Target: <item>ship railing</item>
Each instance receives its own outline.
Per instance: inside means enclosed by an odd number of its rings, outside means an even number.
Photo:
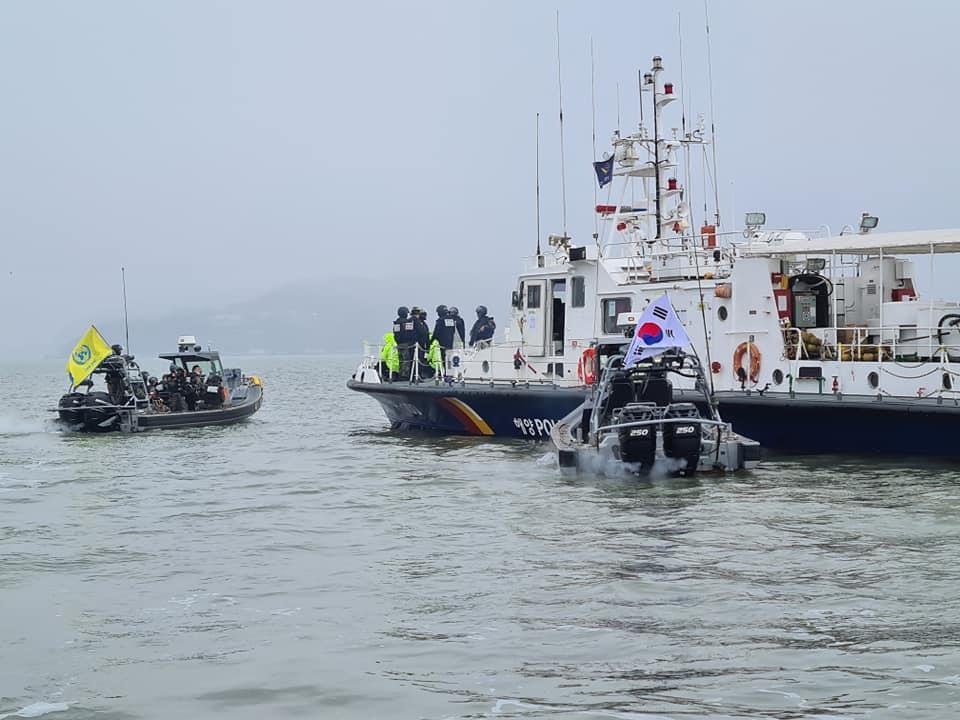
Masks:
[[[960,361],[960,332],[957,328],[915,325],[905,326],[863,325],[819,328],[800,328],[788,326],[783,328],[784,355],[791,364],[791,378],[801,379],[800,366],[803,362],[824,361],[837,363],[837,370],[845,363],[855,361],[877,363],[877,372],[867,377],[871,388],[883,393],[882,383],[885,377],[902,385],[904,381],[917,380],[916,394],[921,397],[946,393],[960,394],[960,370],[956,366]],[[815,378],[821,382],[821,392],[827,378],[821,375]],[[953,342],[944,342],[946,334],[958,338]]]
[[[390,372],[382,359],[385,345],[364,342],[361,366],[378,372],[381,382],[390,383],[394,382],[415,384],[432,382],[437,385],[444,383],[502,385],[509,386],[524,385],[569,386],[581,384],[580,380],[573,382],[580,356],[576,356],[575,361],[554,359],[547,363],[547,369],[537,369],[522,353],[518,358],[510,345],[508,359],[506,346],[482,342],[471,348],[457,348],[445,350],[443,366],[438,369],[421,359],[422,347],[416,343],[408,348],[411,352],[409,371],[405,368],[402,359],[399,372]],[[393,344],[394,351],[402,358],[401,349]],[[550,366],[562,365],[562,369],[549,370]],[[468,354],[465,362],[462,353],[466,350]]]
[[[650,252],[649,250],[636,251],[635,243],[617,243],[610,247],[632,246],[630,252],[606,257],[610,260],[623,262],[622,269],[630,280],[642,279],[655,275],[662,275],[668,272],[672,277],[677,275],[687,278],[710,276],[727,277],[732,270],[731,254],[727,247],[717,247],[706,250],[698,247],[680,248]],[[713,259],[712,254],[713,250],[726,250],[727,255],[718,262]],[[654,262],[666,264],[658,268]]]

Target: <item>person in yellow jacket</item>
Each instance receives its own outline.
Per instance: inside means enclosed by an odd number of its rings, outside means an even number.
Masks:
[[[426,356],[426,362],[433,372],[433,377],[443,377],[443,364],[441,348],[439,341],[432,336]]]
[[[400,361],[399,352],[393,332],[384,333],[383,344],[380,351],[380,373],[381,379],[390,380],[394,380],[400,370]]]

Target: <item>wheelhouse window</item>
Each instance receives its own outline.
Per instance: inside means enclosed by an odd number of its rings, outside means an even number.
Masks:
[[[571,279],[571,307],[585,307],[585,278],[582,276],[573,276]]]
[[[532,284],[527,287],[527,301],[526,305],[527,309],[535,309],[541,307],[541,286],[537,284]]]
[[[602,305],[602,311],[603,315],[602,324],[604,334],[613,334],[617,332],[617,316],[622,313],[631,311],[631,298],[611,298],[603,300]]]

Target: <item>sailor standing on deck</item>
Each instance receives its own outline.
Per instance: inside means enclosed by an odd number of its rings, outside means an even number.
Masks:
[[[433,332],[433,339],[438,342],[440,349],[441,361],[444,367],[446,367],[446,352],[453,348],[454,337],[456,330],[454,318],[450,316],[447,306],[440,304],[437,308],[437,318]]]
[[[400,306],[397,311],[398,316],[393,325],[393,332],[400,358],[400,377],[406,379],[410,379],[415,346],[417,339],[414,320],[410,316],[409,309],[405,306]]]
[[[488,346],[490,341],[493,337],[496,325],[492,317],[487,315],[487,308],[481,305],[476,308],[477,320],[474,324],[471,330],[470,335],[469,345],[480,348]]]
[[[411,309],[410,315],[414,322],[414,329],[416,334],[417,352],[418,367],[424,367],[426,364],[426,354],[430,344],[429,328],[426,322],[426,313],[420,308],[416,306]]]
[[[459,314],[458,308],[454,306],[451,306],[448,311],[450,316],[454,321],[455,326],[454,343],[453,348],[464,348],[466,339],[465,322]]]

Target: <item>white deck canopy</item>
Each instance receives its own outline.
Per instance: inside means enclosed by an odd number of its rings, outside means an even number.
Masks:
[[[933,253],[960,253],[960,229],[943,229],[905,232],[853,234],[805,240],[791,239],[780,241],[774,238],[770,242],[756,241],[739,245],[740,256],[783,256],[820,254],[865,255],[885,254],[922,255]]]

